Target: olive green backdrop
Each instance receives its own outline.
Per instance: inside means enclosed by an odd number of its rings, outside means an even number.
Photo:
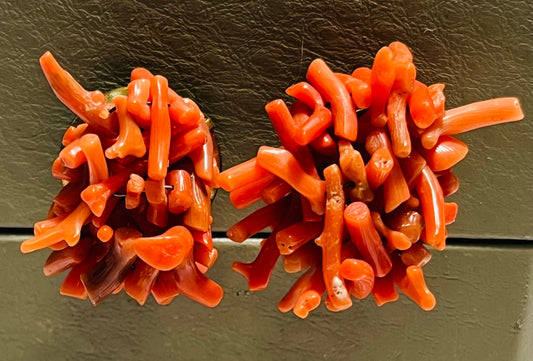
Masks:
[[[80,360],[117,361],[148,360],[221,361],[254,360],[415,361],[531,361],[533,353],[533,248],[520,246],[487,246],[482,248],[469,246],[449,246],[445,252],[437,254],[424,269],[428,285],[437,297],[437,306],[432,312],[425,312],[403,296],[395,303],[377,307],[371,298],[357,302],[348,310],[337,313],[328,312],[323,304],[305,320],[278,311],[276,306],[297,276],[284,274],[280,266],[275,272],[266,291],[248,293],[245,280],[229,268],[233,260],[253,260],[257,251],[257,243],[238,246],[218,241],[220,257],[213,269],[209,271],[209,277],[224,285],[225,297],[216,309],[208,309],[180,295],[169,306],[159,306],[150,298],[145,306],[141,307],[123,293],[108,298],[96,308],[85,302],[60,296],[58,292],[63,277],[44,278],[41,268],[46,256],[43,252],[23,256],[19,254],[18,245],[0,237],[0,254],[5,256],[0,265],[0,274],[11,276],[0,279],[3,311],[0,315],[0,348],[3,360]],[[20,241],[20,237],[10,240]]]

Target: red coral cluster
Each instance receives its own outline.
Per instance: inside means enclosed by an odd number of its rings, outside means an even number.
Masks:
[[[106,297],[123,289],[142,306],[151,293],[159,304],[168,304],[180,293],[210,307],[216,306],[222,298],[222,288],[204,275],[218,257],[211,238],[210,192],[218,177],[217,157],[209,127],[203,114],[192,100],[181,97],[168,87],[168,80],[143,68],[134,68],[128,88],[120,89],[106,96],[99,91],[87,91],[46,52],[40,60],[43,71],[57,97],[85,123],[68,129],[63,138],[63,147],[53,166],[53,175],[67,183],[55,198],[47,219],[34,225],[34,237],[23,242],[20,249],[25,253],[47,248],[53,249],[44,266],[44,272],[48,277],[70,269],[61,287],[62,294],[82,299],[89,297],[95,306]]]
[[[447,226],[455,221],[458,206],[444,199],[458,190],[459,182],[450,169],[467,155],[468,147],[452,135],[485,126],[523,119],[523,114],[517,98],[499,98],[445,110],[444,84],[426,85],[416,80],[416,70],[410,49],[399,41],[377,51],[372,68],[359,67],[351,74],[334,73],[322,59],[315,59],[308,68],[307,81],[289,87],[285,92],[296,99],[289,108],[282,99],[274,100],[266,105],[266,110],[281,143],[281,148],[261,146],[256,157],[220,173],[219,185],[227,191],[234,206],[240,209],[261,200],[268,204],[235,224],[226,234],[235,242],[241,242],[268,227],[273,231],[263,242],[257,258],[251,263],[234,262],[233,269],[246,277],[251,291],[267,288],[273,268],[281,255],[287,273],[303,272],[277,307],[283,312],[292,311],[303,319],[319,305],[324,295],[327,309],[339,312],[352,306],[352,298],[361,299],[371,294],[378,306],[398,299],[398,289],[425,310],[432,310],[437,302],[424,281],[423,267],[432,257],[427,245],[442,251],[446,246]]]

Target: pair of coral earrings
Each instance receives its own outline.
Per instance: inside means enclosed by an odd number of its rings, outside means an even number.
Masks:
[[[69,270],[61,287],[61,294],[81,299],[89,298],[94,305],[123,290],[143,306],[151,293],[158,304],[168,305],[179,293],[212,308],[222,300],[223,289],[205,275],[218,256],[211,234],[211,196],[219,186],[230,193],[231,204],[240,209],[261,201],[266,204],[228,229],[227,236],[238,244],[268,228],[271,232],[262,244],[257,258],[251,263],[234,262],[233,269],[246,277],[251,291],[266,289],[275,264],[281,256],[286,273],[302,273],[277,307],[304,318],[324,300],[328,310],[337,311],[349,308],[354,300],[372,295],[378,306],[399,299],[399,290],[425,310],[432,310],[437,302],[424,281],[423,267],[431,258],[430,248],[445,249],[446,226],[455,221],[458,204],[444,200],[458,189],[459,182],[450,169],[467,155],[468,147],[452,135],[485,126],[524,118],[517,98],[492,99],[445,111],[444,84],[425,85],[416,80],[416,69],[409,48],[398,41],[378,50],[371,67],[359,67],[350,74],[334,73],[322,59],[315,59],[308,68],[307,81],[288,86],[286,93],[295,99],[289,107],[282,98],[269,102],[265,107],[282,147],[260,146],[256,157],[221,172],[210,123],[193,100],[181,97],[169,87],[167,79],[142,68],[133,69],[129,85],[111,92],[87,91],[46,52],[40,59],[41,67],[54,93],[83,123],[68,128],[62,140],[63,147],[52,166],[52,175],[65,183],[51,207],[46,220],[34,224],[34,237],[23,242],[20,249],[25,253],[47,248],[52,250],[43,268],[47,277]]]

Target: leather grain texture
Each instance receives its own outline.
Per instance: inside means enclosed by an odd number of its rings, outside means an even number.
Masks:
[[[305,320],[278,311],[276,305],[296,278],[277,268],[266,291],[248,293],[245,280],[230,269],[231,261],[253,259],[257,251],[257,244],[246,243],[239,246],[218,241],[219,259],[208,275],[224,286],[225,296],[217,309],[207,309],[179,295],[169,306],[157,306],[151,297],[143,308],[123,293],[111,297],[95,308],[90,303],[61,296],[57,293],[63,277],[45,278],[40,269],[46,257],[46,251],[22,256],[18,249],[20,237],[9,240],[4,236],[0,241],[0,274],[11,276],[0,278],[3,311],[0,315],[0,336],[3,360],[96,360],[100,361],[143,360],[232,361],[245,360],[326,360],[345,361],[349,360],[410,361],[414,360],[453,361],[483,360],[488,361],[530,361],[533,353],[533,295],[532,280],[533,248],[505,246],[451,246],[443,253],[436,253],[430,263],[424,267],[428,285],[437,298],[437,306],[432,312],[424,312],[403,296],[397,302],[377,308],[371,298],[357,302],[347,311],[332,314],[322,305]]]
[[[86,88],[108,90],[126,83],[131,69],[136,66],[144,66],[167,77],[175,90],[194,99],[215,122],[224,168],[253,157],[260,144],[276,145],[277,141],[264,110],[266,102],[281,97],[287,99],[283,89],[305,77],[306,69],[312,59],[321,56],[334,70],[348,72],[359,66],[369,66],[376,51],[395,39],[407,43],[413,51],[421,80],[428,83],[445,82],[449,107],[500,96],[519,96],[527,116],[524,121],[472,132],[459,137],[470,145],[470,154],[456,169],[463,186],[453,198],[461,206],[458,220],[449,230],[451,236],[471,238],[533,238],[533,69],[530,64],[533,57],[533,2],[516,0],[502,1],[329,1],[185,1],[173,2],[112,0],[108,1],[31,0],[25,1],[5,0],[0,3],[0,98],[0,185],[0,227],[28,227],[43,218],[60,184],[50,176],[50,166],[58,151],[62,133],[73,121],[73,115],[55,99],[39,69],[38,58],[46,50],[51,50],[57,58]],[[244,213],[232,209],[225,195],[220,192],[214,203],[215,230],[224,231]]]

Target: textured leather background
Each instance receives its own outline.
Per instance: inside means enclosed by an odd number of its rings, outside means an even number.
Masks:
[[[29,227],[34,221],[42,219],[60,185],[50,175],[50,166],[57,153],[63,131],[73,120],[72,115],[54,97],[38,67],[38,57],[46,50],[51,50],[60,62],[87,88],[107,90],[126,83],[131,67],[143,66],[168,77],[174,89],[195,99],[204,111],[214,119],[222,153],[222,165],[226,168],[252,156],[260,144],[277,144],[263,107],[268,101],[283,96],[285,87],[304,78],[307,66],[314,57],[322,57],[337,71],[352,71],[356,66],[371,65],[372,56],[382,46],[394,40],[404,41],[412,48],[421,81],[447,83],[448,107],[499,96],[519,96],[527,116],[524,121],[466,134],[460,137],[471,146],[470,155],[456,168],[463,185],[454,199],[461,205],[458,220],[450,229],[450,235],[472,238],[533,238],[533,33],[533,1],[348,1],[178,1],[163,5],[161,1],[134,1],[2,0],[0,4],[0,136],[0,227]],[[220,192],[214,204],[215,229],[224,231],[243,214],[231,208],[226,196]]]
[[[11,276],[0,278],[3,311],[0,315],[0,336],[3,360],[32,360],[61,361],[65,360],[124,361],[143,360],[231,361],[246,360],[276,361],[285,360],[297,361],[322,360],[347,361],[360,360],[375,361],[530,361],[533,354],[533,294],[532,281],[533,247],[450,246],[444,253],[435,253],[430,263],[424,267],[428,285],[437,298],[437,306],[432,312],[424,312],[402,295],[400,301],[377,308],[371,297],[357,302],[348,310],[337,313],[328,312],[323,304],[304,321],[291,314],[282,314],[275,307],[297,276],[283,273],[281,268],[274,272],[268,290],[249,293],[244,278],[229,268],[235,259],[251,260],[257,252],[257,243],[239,245],[217,242],[220,257],[208,275],[224,286],[225,295],[218,308],[208,309],[182,296],[177,297],[169,306],[157,306],[151,297],[143,308],[123,293],[110,297],[95,309],[91,303],[58,295],[63,276],[45,278],[40,270],[47,252],[21,255],[17,246],[22,237],[10,239],[0,236],[0,254],[5,255],[0,265],[0,274]]]

